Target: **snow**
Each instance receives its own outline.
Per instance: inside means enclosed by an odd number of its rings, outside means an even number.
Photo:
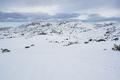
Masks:
[[[14,30],[18,32],[14,38],[6,38],[8,37],[2,35],[5,31],[1,31],[1,36],[0,37],[3,37],[3,39],[0,39],[0,48],[5,48],[11,50],[11,52],[5,53],[0,52],[0,80],[119,80],[120,78],[120,52],[118,51],[113,51],[112,48],[114,44],[118,44],[120,43],[119,39],[118,41],[112,41],[113,35],[117,35],[119,31],[119,27],[115,27],[118,29],[114,32],[111,32],[111,34],[107,40],[106,38],[107,41],[100,42],[92,41],[87,44],[84,44],[85,41],[87,41],[92,38],[93,39],[100,39],[105,37],[104,34],[108,28],[113,28],[113,26],[101,27],[99,28],[89,24],[82,23],[82,26],[79,24],[73,28],[68,27],[72,26],[78,22],[69,22],[64,25],[61,26],[60,25],[58,29],[55,25],[59,24],[53,22],[54,25],[48,27],[48,31],[46,31],[46,27],[42,28],[40,27],[36,28],[36,26],[28,27],[17,29],[10,29],[9,32],[13,36]],[[40,28],[44,31],[50,34],[45,35],[37,35],[37,33],[33,34],[32,32],[33,31],[36,31],[40,29]],[[62,32],[64,32],[60,34],[56,33],[49,33],[51,28],[54,29],[60,30],[60,26],[62,28]],[[64,46],[70,42],[75,42],[77,41],[79,43],[68,46]],[[80,31],[77,31],[70,34],[71,31],[77,28],[81,28]],[[24,36],[20,36],[21,32],[25,34]],[[30,46],[30,48],[25,48],[26,46]],[[34,44],[34,47],[29,45]],[[87,31],[85,32],[83,31],[81,29],[85,30]],[[30,36],[31,34],[31,37],[27,37]],[[68,40],[65,39],[68,38]],[[104,25],[103,23],[102,26]]]

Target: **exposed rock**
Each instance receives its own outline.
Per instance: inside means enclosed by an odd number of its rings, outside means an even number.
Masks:
[[[11,51],[8,49],[2,49],[1,47],[2,53],[6,53]]]
[[[25,48],[30,48],[30,46],[26,46]]]
[[[120,39],[119,38],[115,38],[112,40],[116,41]]]
[[[85,42],[83,43],[88,44],[90,42]]]
[[[98,39],[100,40],[96,40],[96,42],[102,42],[107,40],[104,39]]]
[[[25,34],[22,33],[21,35],[23,36]]]
[[[47,33],[41,32],[42,33],[38,33],[38,35],[47,35]]]
[[[78,44],[78,42],[70,42],[66,45],[63,46],[69,46],[74,44]]]
[[[119,51],[120,51],[120,45],[118,45],[114,44],[114,48],[113,46],[112,50]]]
[[[89,41],[93,41],[93,39],[89,39]]]
[[[31,44],[31,46],[36,46],[33,44]]]

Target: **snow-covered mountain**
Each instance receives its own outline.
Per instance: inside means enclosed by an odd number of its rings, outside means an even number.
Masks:
[[[116,22],[110,22],[94,23],[84,23],[79,21],[73,22],[75,21],[51,21],[51,22],[49,21],[45,22],[47,21],[42,21],[40,22],[33,22],[21,25],[22,26],[12,28],[12,27],[6,28],[8,27],[4,28],[0,28],[0,39],[13,38],[19,37],[23,37],[27,38],[41,35],[45,35],[55,37],[57,38],[54,40],[62,44],[65,42],[69,42],[69,40],[73,39],[79,43],[83,42],[87,41],[88,43],[90,38],[90,42],[96,42],[102,39],[104,41],[114,41],[117,37],[119,40],[120,36],[120,23]],[[60,37],[60,41],[58,38],[56,37]]]

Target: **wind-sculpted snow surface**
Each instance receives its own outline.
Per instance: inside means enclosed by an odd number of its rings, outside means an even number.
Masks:
[[[119,48],[120,42],[120,23],[116,22],[112,22],[92,23],[85,23],[77,21],[63,21],[49,22],[46,21],[42,22],[32,22],[28,24],[24,24],[18,27],[10,27],[0,28],[0,80],[120,80],[120,51],[119,53],[120,46]]]

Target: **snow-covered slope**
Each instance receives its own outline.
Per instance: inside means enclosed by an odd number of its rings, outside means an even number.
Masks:
[[[120,23],[104,22],[106,23],[85,23],[81,22],[65,21],[62,21],[58,22],[34,22],[29,24],[21,25],[22,26],[15,28],[0,28],[0,48],[2,48],[0,51],[0,80],[119,80],[120,78],[120,52],[112,50],[114,44],[119,44],[120,42],[119,37],[120,39]]]
[[[114,22],[115,23],[111,22],[97,23],[95,24],[91,23],[87,23],[68,21],[59,21],[57,22],[33,22],[28,24],[22,25],[16,28],[17,27],[13,28],[0,28],[0,39],[5,39],[21,37],[30,38],[36,36],[43,35],[47,35],[52,38],[48,38],[46,39],[50,41],[48,42],[56,42],[63,45],[67,42],[67,43],[71,42],[71,40],[77,43],[82,43],[86,41],[88,42],[90,39],[90,42],[99,42],[100,40],[104,41],[108,41],[111,40],[109,41],[115,40],[120,37],[120,23]]]

